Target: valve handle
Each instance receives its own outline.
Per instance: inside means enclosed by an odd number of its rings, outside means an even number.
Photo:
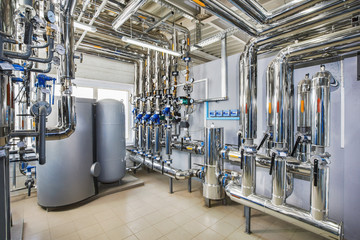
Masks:
[[[270,166],[269,175],[272,175],[272,170],[274,165],[276,154],[277,153],[273,153],[271,157],[271,162]]]
[[[243,165],[244,155],[244,149],[242,149],[241,152],[240,166],[240,169],[243,169]]]
[[[242,136],[240,132],[238,134],[238,149],[240,149],[241,145],[241,138]]]
[[[291,153],[290,156],[294,156],[297,148],[301,140],[301,136],[298,136],[295,143]]]
[[[316,158],[314,161],[314,168],[313,172],[314,184],[315,188],[317,186],[318,178],[318,161]]]
[[[264,136],[259,145],[257,148],[257,151],[260,150],[260,149],[265,142],[269,136],[269,134],[267,133],[265,133]]]

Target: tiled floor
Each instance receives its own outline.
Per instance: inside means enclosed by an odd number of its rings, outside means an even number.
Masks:
[[[297,240],[304,239],[322,239],[318,236],[272,217],[253,210],[252,215],[252,235],[244,234],[244,227],[243,206],[234,203],[229,206],[216,205],[209,209],[205,207],[201,192],[201,184],[193,179],[193,193],[187,193],[187,181],[174,181],[174,194],[168,194],[168,178],[159,174],[142,171],[136,175],[145,181],[145,186],[106,196],[71,210],[47,212],[37,205],[36,198],[32,198],[11,203],[14,217],[24,217],[25,224],[24,229],[24,240],[44,239],[48,240],[61,239],[65,240],[92,239],[100,240],[104,239],[117,240],[123,239],[132,240],[153,240],[157,239],[166,240],[185,240],[189,239],[204,240],[239,239],[243,240],[252,239],[274,239],[278,240],[289,239]]]

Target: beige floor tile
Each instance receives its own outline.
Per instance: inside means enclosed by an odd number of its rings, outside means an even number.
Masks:
[[[221,220],[217,222],[212,226],[210,227],[211,229],[225,237],[229,236],[232,233],[239,228],[223,220]]]
[[[311,240],[324,240],[326,239],[322,237],[311,232],[305,231],[307,230],[300,229],[295,231],[293,236],[292,236],[291,240]]]
[[[25,221],[24,224],[24,236],[28,236],[45,231],[49,229],[48,221],[44,220],[46,221],[33,222]]]
[[[80,238],[78,234],[76,233],[78,232],[75,232],[70,234],[64,235],[61,237],[57,238],[53,238],[51,239],[58,240],[80,240]]]
[[[52,238],[57,239],[55,238],[59,238],[65,235],[68,235],[77,231],[76,227],[73,221],[68,223],[63,224],[50,228],[50,233]]]
[[[151,225],[147,220],[143,218],[140,218],[136,220],[125,225],[134,233],[136,233],[147,228],[151,226]]]
[[[27,236],[26,235],[24,236],[24,240],[47,240],[51,239],[51,238],[49,230],[47,230]]]
[[[164,235],[161,232],[154,227],[151,226],[151,227],[145,229],[135,234],[138,239],[141,240],[155,240],[160,238]]]
[[[103,221],[107,220],[111,218],[117,217],[117,216],[114,212],[110,210],[108,210],[94,214],[95,219],[96,218],[99,223]]]
[[[97,224],[97,221],[94,216],[90,215],[91,216],[86,216],[79,218],[75,220],[74,221],[75,226],[78,231],[83,229],[84,228]]]
[[[78,231],[78,235],[80,236],[81,240],[88,239],[94,237],[103,233],[103,231],[100,225],[99,224],[95,224],[95,225],[90,226],[82,229]]]
[[[179,212],[179,213],[169,218],[177,224],[181,226],[182,225],[186,223],[191,221],[192,219],[193,218],[189,215],[182,212]]]
[[[175,230],[171,232],[166,235],[169,240],[189,240],[193,238],[193,236],[184,229],[185,228],[180,227]]]
[[[101,234],[96,236],[95,236],[89,239],[90,240],[109,240],[108,236],[104,233]]]
[[[99,223],[104,231],[105,232],[106,232],[121,226],[125,224],[120,218],[116,216],[100,222]]]
[[[121,226],[106,232],[107,237],[111,240],[119,240],[124,239],[132,235],[133,234],[129,228],[125,225],[122,225],[124,226]]]
[[[212,230],[208,228],[207,230],[206,228],[206,230],[202,232],[193,239],[197,240],[221,240],[225,238],[225,237]]]
[[[220,219],[212,215],[208,214],[204,214],[199,217],[195,219],[201,224],[207,227],[210,227],[220,220]]]
[[[178,226],[175,222],[170,219],[166,219],[154,225],[153,226],[158,230],[164,235],[165,235],[170,232],[178,228]]]
[[[152,213],[151,213],[147,215],[144,217],[147,221],[153,225],[154,224],[158,223],[167,218],[166,216],[161,213],[157,211]]]
[[[229,240],[240,240],[238,239],[245,240],[259,240],[259,238],[252,234],[248,235],[250,234],[245,233],[243,229],[237,229],[236,231],[229,235],[226,239]]]
[[[206,227],[198,222],[199,221],[193,220],[183,225],[182,228],[189,233],[194,237],[203,231],[207,229],[207,227]]]
[[[138,240],[138,238],[134,235],[132,235],[128,237],[123,240]]]

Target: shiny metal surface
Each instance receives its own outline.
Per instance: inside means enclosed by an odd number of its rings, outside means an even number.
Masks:
[[[138,129],[138,138],[139,142],[138,147],[139,145],[139,150],[145,150],[145,128],[144,124],[139,124]]]
[[[17,0],[2,0],[0,3],[0,13],[1,11],[0,20],[0,32],[4,33],[7,35],[12,36],[15,34],[14,17],[14,13],[16,6]]]
[[[61,67],[62,67],[61,73],[61,77],[64,79],[74,79],[75,77],[75,71],[74,52],[75,54],[74,43],[75,39],[74,38],[74,29],[73,25],[74,19],[72,18],[74,17],[69,14],[64,14],[66,15],[61,15],[62,20],[61,20],[63,32],[63,35],[61,39],[63,39],[63,44],[65,49],[65,53],[62,57],[61,55],[62,61]]]
[[[286,169],[286,158],[284,157],[276,156],[273,168],[272,177],[272,198],[271,200],[272,204],[277,205],[282,205],[285,203],[286,197],[286,193],[287,183],[286,178],[287,174]]]
[[[118,181],[124,177],[126,165],[125,158],[126,153],[125,132],[125,108],[123,103],[119,101],[111,99],[104,99],[96,102],[96,137],[97,159],[101,167],[101,172],[98,178],[99,181],[103,183],[110,183]]]
[[[155,155],[159,155],[161,150],[160,135],[160,129],[159,125],[156,125],[154,128],[154,153]]]
[[[151,132],[152,128],[151,125],[146,125],[145,129],[146,131],[145,135],[146,139],[145,143],[146,149],[145,147],[146,153],[150,154],[152,150],[152,130]]]
[[[275,106],[273,105],[274,87],[274,75],[273,62],[271,62],[268,66],[267,70],[266,85],[266,119],[267,123],[268,131],[272,131],[274,123],[274,110],[276,110],[276,108],[274,109]]]
[[[0,122],[0,146],[4,146],[5,144],[5,138],[15,126],[14,123],[14,100],[13,87],[12,85],[10,72],[5,73],[7,72],[0,71],[0,111],[1,115]]]
[[[93,106],[94,100],[84,99],[77,98],[74,104],[77,109],[77,120],[79,124],[75,133],[68,138],[56,141],[46,141],[46,165],[37,165],[37,196],[39,205],[45,207],[56,207],[69,205],[83,200],[95,195],[95,191],[93,177],[91,174],[91,167],[93,163]],[[53,111],[49,118],[49,125],[55,125],[57,121],[56,111]]]
[[[297,87],[297,94],[298,98],[297,101],[297,130],[300,132],[304,133],[308,133],[311,129],[311,97],[310,93],[311,87],[311,79],[310,79],[308,74],[307,74],[304,79],[300,81]]]
[[[256,180],[256,163],[255,156],[256,158],[255,152],[250,152],[245,149],[244,150],[244,157],[242,165],[243,166],[242,173],[242,180],[241,191],[244,196],[249,196],[249,195],[254,193],[255,192]]]
[[[324,147],[329,147],[330,145],[330,90],[330,82],[333,82],[333,78],[330,72],[326,71],[324,66],[322,67],[320,72],[315,74],[312,79],[311,93],[312,103],[311,107],[312,119],[312,144],[317,146]]]
[[[220,157],[220,150],[222,149],[224,142],[224,128],[218,128],[212,127],[205,129],[205,137],[206,141],[205,146],[206,146],[205,155],[205,176],[203,184],[203,196],[208,199],[214,200],[218,200],[224,198],[224,192],[222,186],[219,181],[219,177],[221,172],[224,168],[223,166],[223,162]]]
[[[234,183],[230,182],[225,188],[226,193],[233,201],[258,210],[273,216],[307,230],[315,233],[325,238],[330,239],[337,239],[342,240],[344,236],[343,235],[343,227],[342,223],[338,224],[332,221],[327,219],[323,221],[319,221],[314,219],[309,213],[301,209],[296,208],[291,206],[283,205],[278,206],[273,204],[270,200],[259,196],[253,195],[246,197],[241,194],[241,188]]]
[[[240,98],[242,98],[241,102],[241,115],[242,129],[243,139],[247,140],[251,140],[257,138],[257,50],[255,38],[247,44],[244,52],[243,61],[243,69],[240,71],[243,71],[243,74],[240,78],[241,84],[240,82],[241,89]]]
[[[113,21],[112,26],[115,30],[118,30],[134,13],[147,1],[145,0],[134,0],[130,1],[120,15]]]
[[[312,157],[311,180],[311,197],[310,201],[311,205],[311,214],[314,219],[322,221],[322,220],[327,219],[328,215],[329,201],[329,173],[330,171],[327,157],[323,158],[319,156],[314,156],[316,157]],[[318,159],[319,162],[317,174],[315,176],[314,171],[315,171],[313,161],[314,159]],[[315,184],[316,181],[316,186]]]

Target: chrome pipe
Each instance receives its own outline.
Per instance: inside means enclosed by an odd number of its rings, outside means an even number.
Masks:
[[[158,172],[178,180],[184,180],[193,177],[198,177],[199,170],[197,169],[182,170],[174,168],[172,166],[165,164],[160,163],[162,162],[157,161],[153,161],[146,157],[138,154],[131,153],[129,156],[129,160],[139,164],[143,164],[145,166]]]
[[[221,175],[221,171],[224,169],[222,160],[221,162],[219,151],[223,148],[224,138],[224,128],[211,128],[206,128],[205,131],[206,147],[205,154],[205,169],[203,187],[203,194],[204,198],[212,200],[219,200],[224,198],[224,191],[221,184],[219,182],[219,176]]]
[[[146,131],[145,135],[146,139],[146,147],[145,149],[147,154],[151,154],[152,148],[152,127],[150,125],[146,125]]]
[[[161,151],[160,134],[160,126],[158,125],[157,124],[154,128],[154,155],[159,156]]]
[[[226,33],[225,35],[221,40],[221,97],[226,98],[228,97],[228,69],[227,50],[227,38]]]
[[[139,124],[138,129],[138,142],[139,140],[138,146],[140,151],[144,151],[145,147],[145,142],[144,138],[145,140],[144,133],[145,132],[144,129],[145,128],[144,124]]]
[[[321,66],[321,71],[315,74],[312,79],[311,92],[311,104],[312,122],[311,126],[312,138],[312,143],[313,145],[325,148],[330,146],[330,83],[335,81],[334,80],[330,72],[325,70],[325,66]]]
[[[167,127],[166,126],[165,135],[165,154],[168,155],[168,156],[172,154],[171,147],[171,128]]]
[[[243,153],[242,166],[242,178],[241,191],[244,196],[248,196],[255,193],[256,181],[256,159],[255,161],[256,154],[252,151],[256,149],[252,146],[249,150],[249,147],[245,147],[241,150],[245,152]],[[241,155],[240,153],[240,157],[241,159]]]
[[[225,188],[226,193],[230,198],[232,200],[236,202],[255,209],[300,227],[320,235],[328,239],[337,239],[342,240],[344,236],[343,235],[343,227],[342,223],[338,224],[328,219],[321,221],[315,219],[307,212],[301,209],[296,208],[291,206],[283,205],[278,206],[273,204],[270,200],[264,198],[256,195],[244,196],[241,193],[241,188],[232,182],[230,182]]]
[[[186,152],[194,154],[197,154],[204,155],[204,149],[203,142],[199,143],[193,142],[184,142],[183,144],[180,142],[172,142],[171,146],[172,148],[172,149]]]
[[[286,157],[282,157],[278,155],[275,159],[273,168],[272,179],[272,198],[271,200],[272,204],[277,205],[282,205],[285,203],[286,197],[287,182],[286,179],[287,174],[286,163]]]
[[[306,74],[304,79],[300,81],[297,87],[297,96],[298,94],[297,103],[297,131],[303,133],[303,134],[307,134],[311,132],[311,106],[310,108],[311,100],[311,96],[310,92],[311,88],[311,79],[309,78],[309,74]]]
[[[243,74],[240,78],[240,86],[242,87],[240,95],[241,101],[241,113],[242,131],[244,142],[249,141],[249,144],[252,145],[252,140],[257,137],[257,50],[256,41],[253,39],[246,45],[243,58]]]
[[[112,27],[114,30],[118,30],[142,5],[147,1],[145,0],[131,0],[123,10],[121,14],[112,22]]]

